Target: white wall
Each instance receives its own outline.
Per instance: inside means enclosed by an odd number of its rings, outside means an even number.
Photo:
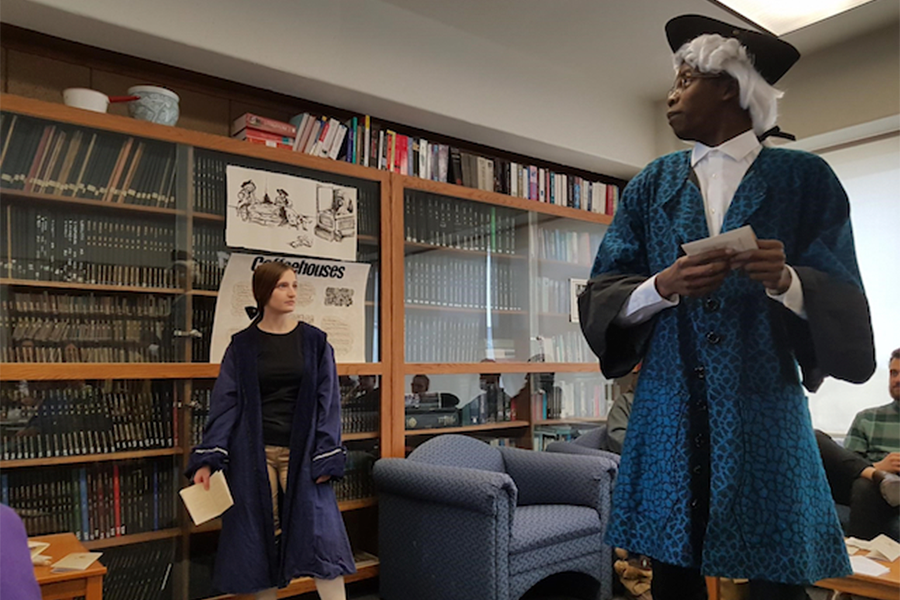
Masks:
[[[266,88],[513,151],[616,176],[631,176],[654,156],[654,132],[651,103],[630,101],[606,82],[524,55],[377,0],[190,0],[3,0],[3,21],[50,34]]]
[[[878,365],[876,372],[867,383],[858,386],[828,378],[816,394],[810,394],[810,409],[815,427],[828,432],[845,434],[857,412],[865,408],[887,404],[891,401],[888,391],[888,359],[893,349],[900,347],[900,234],[900,136],[895,130],[894,135],[884,139],[820,154],[832,166],[848,193],[851,204],[851,215],[858,260],[871,311]]]

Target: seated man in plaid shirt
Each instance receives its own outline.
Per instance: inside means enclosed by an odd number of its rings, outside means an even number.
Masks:
[[[892,352],[889,364],[890,376],[889,391],[893,402],[883,406],[863,410],[857,414],[842,448],[822,432],[816,431],[817,440],[834,498],[839,503],[851,506],[850,519],[847,533],[858,538],[871,539],[879,534],[884,533],[896,539],[900,536],[900,430],[900,347]]]

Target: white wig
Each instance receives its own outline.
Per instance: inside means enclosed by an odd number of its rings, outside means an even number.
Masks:
[[[746,48],[736,39],[723,37],[717,34],[703,34],[684,44],[674,55],[674,65],[676,72],[684,63],[701,72],[716,74],[724,72],[738,81],[741,107],[749,111],[755,134],[760,135],[774,126],[777,119],[777,101],[783,96],[783,92],[775,88],[764,79],[755,68]]]

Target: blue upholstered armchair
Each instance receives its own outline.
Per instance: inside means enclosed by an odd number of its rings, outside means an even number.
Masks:
[[[571,572],[586,574],[599,582],[598,600],[611,598],[612,560],[610,547],[602,542],[609,515],[611,488],[617,469],[617,461],[603,458],[552,454],[512,448],[497,448],[466,436],[444,435],[425,442],[405,459],[382,459],[375,464],[374,475],[379,491],[379,540],[381,596],[386,600],[518,600],[531,586],[553,574]]]

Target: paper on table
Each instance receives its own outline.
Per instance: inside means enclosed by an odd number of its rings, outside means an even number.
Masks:
[[[869,542],[869,558],[877,560],[884,560],[888,562],[894,562],[900,555],[900,544],[887,536],[883,534],[881,534]]]
[[[736,252],[741,252],[758,248],[757,239],[755,234],[750,224],[740,228],[707,238],[686,243],[681,245],[684,251],[689,256],[717,249],[731,248]]]
[[[52,565],[52,572],[56,572],[83,571],[92,565],[103,554],[98,552],[82,552],[78,553],[71,553],[59,561]]]
[[[210,478],[209,491],[205,490],[202,485],[193,485],[183,489],[179,493],[195,525],[200,525],[219,516],[234,504],[223,471],[216,471]]]
[[[888,568],[866,557],[860,556],[851,556],[850,559],[851,567],[854,573],[854,574],[865,575],[876,577],[888,572],[890,572]]]
[[[28,540],[28,545],[32,558],[40,554],[50,546],[50,544],[45,542],[36,541]]]

